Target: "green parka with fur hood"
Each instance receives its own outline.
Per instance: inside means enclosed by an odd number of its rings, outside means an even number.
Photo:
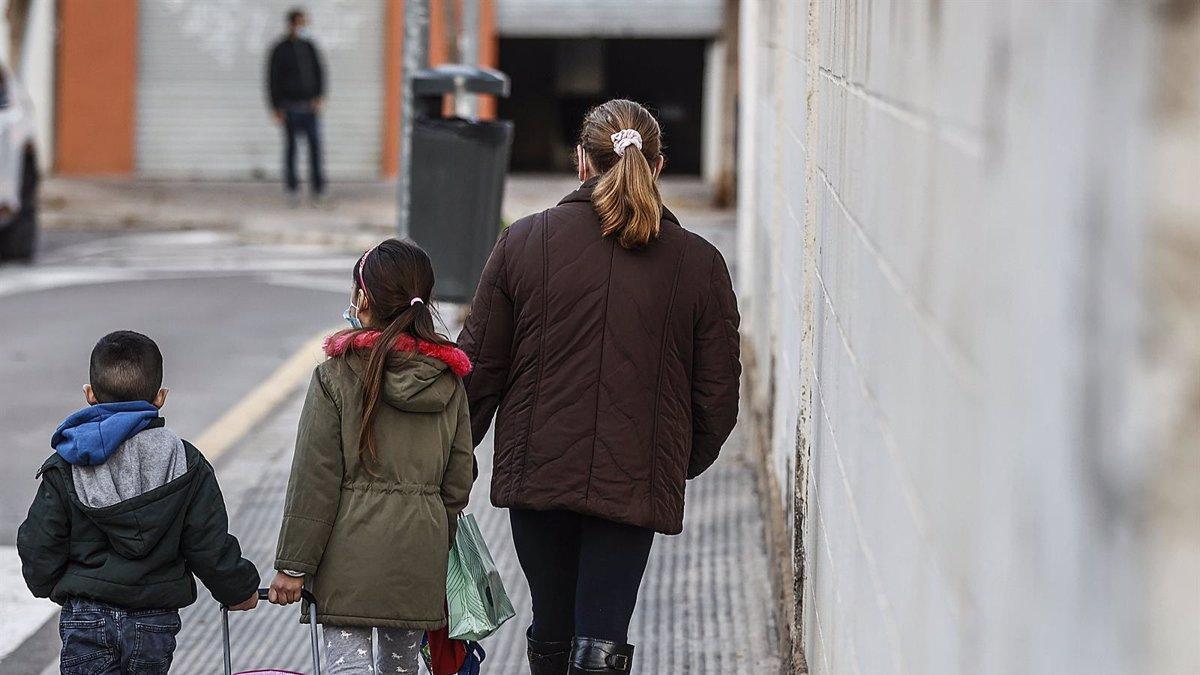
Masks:
[[[318,604],[318,621],[325,624],[430,629],[444,626],[447,558],[459,514],[468,503],[474,468],[469,411],[461,377],[470,371],[470,362],[458,348],[421,342],[402,335],[385,373],[382,400],[373,426],[379,462],[369,471],[360,459],[358,442],[362,412],[362,371],[378,332],[362,331],[334,336],[325,342],[328,359],[315,369],[302,413],[276,557],[275,569],[303,572]]]

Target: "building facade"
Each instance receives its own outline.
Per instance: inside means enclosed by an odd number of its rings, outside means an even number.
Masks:
[[[55,168],[62,174],[134,175],[158,179],[275,179],[281,174],[280,133],[271,116],[265,90],[265,63],[270,46],[284,34],[287,10],[300,5],[310,13],[315,40],[322,51],[329,82],[323,121],[327,171],[333,179],[371,179],[394,174],[397,166],[403,13],[403,0],[330,0],[302,4],[289,0],[186,2],[182,0],[65,0],[57,5],[57,86],[52,104],[55,111]],[[449,53],[444,20],[451,0],[430,0],[430,62],[446,62]],[[479,0],[480,58],[483,65],[495,65],[494,0]]]
[[[279,134],[267,106],[264,85],[266,52],[284,31],[284,16],[291,7],[306,6],[330,78],[323,121],[327,171],[334,180],[372,179],[396,173],[404,9],[402,0],[328,0],[306,3],[287,0],[189,2],[179,0],[27,0],[47,6],[58,28],[46,36],[56,48],[54,90],[41,107],[50,110],[59,144],[53,154],[55,170],[63,174],[133,175],[156,179],[276,179],[280,173]],[[579,121],[590,106],[619,95],[647,103],[664,121],[672,172],[732,182],[733,64],[726,46],[736,27],[726,20],[728,0],[614,0],[602,3],[573,0],[473,0],[479,16],[479,63],[505,70],[512,80],[512,97],[499,102],[499,115],[515,121],[514,171],[569,171]],[[429,0],[430,60],[435,64],[457,60],[457,43],[447,30],[465,10],[462,0]],[[482,116],[496,114],[496,102],[484,102]]]
[[[1200,553],[1200,410],[1200,302],[1200,203],[1193,184],[1200,171],[1200,19],[1197,3],[859,2],[852,0],[768,0],[741,3],[739,222],[739,278],[748,360],[748,420],[769,470],[765,476],[786,548],[783,578],[797,670],[836,674],[1185,673],[1200,669],[1197,641]]]

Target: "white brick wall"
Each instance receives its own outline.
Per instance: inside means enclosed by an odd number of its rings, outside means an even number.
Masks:
[[[1150,224],[1146,178],[1152,66],[1160,30],[1150,8],[1131,3],[933,0],[741,0],[740,278],[747,347],[750,410],[765,429],[766,456],[779,485],[778,508],[800,511],[804,531],[793,533],[804,576],[798,637],[812,672],[837,674],[1144,673],[1147,642],[1139,536],[1148,454],[1137,433],[1148,401],[1139,377],[1139,335],[1146,308],[1142,285]],[[1194,579],[1180,590],[1200,597]]]

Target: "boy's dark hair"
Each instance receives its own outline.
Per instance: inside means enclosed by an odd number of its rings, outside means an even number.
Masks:
[[[97,342],[91,354],[89,377],[93,392],[99,402],[133,401],[142,400],[153,403],[162,385],[163,373],[163,359],[157,344],[149,337],[133,331],[116,331],[105,336]]]
[[[295,7],[287,12],[287,22],[289,27],[294,27],[300,18],[306,16],[306,11],[300,7]]]

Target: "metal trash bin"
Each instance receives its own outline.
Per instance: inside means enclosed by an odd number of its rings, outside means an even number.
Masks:
[[[501,205],[513,134],[513,122],[501,120],[471,120],[455,117],[443,117],[443,97],[485,94],[508,96],[510,80],[501,72],[491,69],[455,64],[420,70],[413,77],[414,118],[411,156],[409,236],[429,253],[437,276],[437,298],[454,302],[470,302],[487,259],[501,230]]]

